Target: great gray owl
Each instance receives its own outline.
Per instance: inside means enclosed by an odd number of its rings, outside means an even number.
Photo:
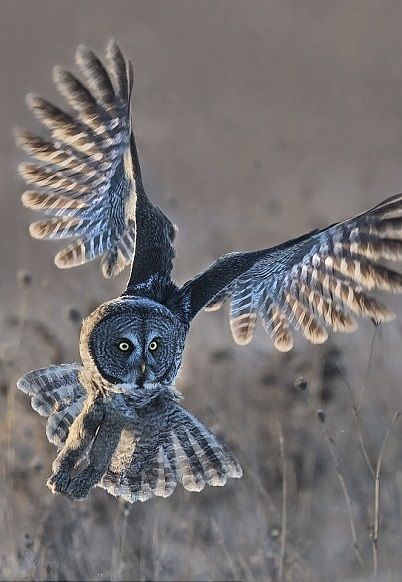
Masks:
[[[366,317],[377,323],[391,319],[394,313],[366,292],[373,289],[402,292],[402,275],[378,263],[383,259],[389,261],[402,259],[402,195],[394,196],[360,216],[314,231],[270,249],[227,254],[179,288],[171,279],[175,226],[145,195],[131,122],[130,105],[133,80],[132,68],[113,41],[107,46],[107,68],[92,52],[80,46],[76,59],[87,84],[60,68],[54,70],[55,83],[74,113],[68,114],[38,96],[29,95],[27,101],[36,116],[51,133],[46,139],[18,130],[17,142],[37,162],[20,164],[21,175],[33,189],[22,194],[23,205],[51,216],[30,225],[32,237],[54,239],[73,238],[73,242],[55,256],[58,268],[72,267],[100,257],[103,275],[110,278],[132,262],[127,288],[121,296],[100,306],[83,323],[80,340],[81,364],[64,364],[29,373],[19,380],[18,387],[32,397],[32,407],[48,418],[47,437],[60,448],[48,484],[54,492],[62,492],[74,499],[84,499],[95,484],[130,501],[170,495],[179,481],[189,490],[201,490],[205,483],[222,486],[229,477],[241,477],[241,469],[232,455],[207,429],[177,402],[179,397],[174,385],[191,319],[203,308],[214,311],[230,300],[230,325],[235,341],[243,346],[251,341],[258,313],[277,350],[291,350],[293,329],[299,329],[312,344],[327,340],[327,330],[350,332],[357,326],[353,316]]]

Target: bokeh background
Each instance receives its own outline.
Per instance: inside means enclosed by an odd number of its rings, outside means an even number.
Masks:
[[[97,263],[62,273],[52,263],[57,244],[29,240],[27,228],[34,215],[19,205],[24,186],[16,171],[22,156],[14,147],[12,127],[39,129],[25,107],[24,96],[30,90],[62,103],[50,79],[53,65],[73,67],[75,47],[83,42],[100,53],[113,35],[135,66],[134,121],[147,193],[180,226],[174,275],[180,284],[225,252],[265,247],[364,210],[402,189],[402,3],[388,0],[339,0],[157,1],[81,2],[0,0],[0,250],[1,264],[0,289],[0,578],[8,580],[368,580],[377,572],[381,581],[402,579],[402,428],[395,415],[402,410],[401,361],[402,304],[400,298],[386,300],[399,313],[394,323],[376,329],[367,321],[353,335],[332,337],[326,345],[315,348],[300,340],[291,354],[277,354],[261,330],[248,348],[234,347],[225,312],[199,315],[191,328],[179,384],[188,407],[230,444],[244,467],[244,479],[194,495],[178,489],[171,498],[128,507],[97,488],[85,502],[76,504],[50,494],[45,485],[56,451],[45,441],[45,421],[32,411],[28,399],[14,389],[17,377],[31,369],[78,358],[79,316],[124,290],[127,272],[113,282],[102,280]],[[21,280],[21,269],[31,273],[33,281]],[[379,506],[375,504],[375,483],[380,484]]]

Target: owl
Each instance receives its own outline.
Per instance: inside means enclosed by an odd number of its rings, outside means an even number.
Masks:
[[[390,268],[388,262],[402,260],[402,195],[393,196],[359,216],[304,235],[269,249],[229,253],[179,287],[171,278],[176,227],[147,197],[143,184],[131,117],[132,67],[113,40],[107,46],[105,65],[85,46],[77,49],[76,60],[85,81],[58,67],[54,69],[55,84],[71,108],[67,113],[38,96],[28,95],[27,104],[49,133],[46,139],[18,129],[16,133],[17,144],[35,161],[20,164],[20,174],[31,188],[22,194],[22,204],[47,216],[29,225],[32,237],[43,239],[71,239],[70,244],[56,254],[55,263],[60,268],[74,267],[99,258],[103,277],[113,277],[127,266],[132,266],[126,289],[119,298],[102,304],[83,321],[80,337],[81,363],[57,365],[28,373],[18,381],[18,388],[30,395],[33,408],[47,418],[47,438],[59,448],[48,483],[53,492],[65,494],[74,500],[85,499],[95,485],[131,502],[170,495],[179,482],[188,490],[199,491],[206,485],[224,485],[228,479],[241,477],[242,471],[235,457],[208,429],[180,404],[180,395],[175,387],[187,333],[194,317],[202,310],[216,311],[226,302],[230,304],[230,326],[235,343],[245,345],[251,341],[258,316],[278,351],[292,350],[294,332],[298,330],[313,344],[325,343],[329,332],[353,332],[357,318],[368,318],[376,324],[391,320],[395,314],[369,292],[375,289],[402,293],[402,275]]]

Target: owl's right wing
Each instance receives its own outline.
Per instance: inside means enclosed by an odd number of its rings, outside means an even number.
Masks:
[[[190,491],[201,491],[205,485],[222,486],[226,484],[228,478],[239,478],[243,475],[241,468],[234,456],[205,426],[186,409],[170,399],[158,398],[154,403],[139,411],[140,421],[131,428],[124,429],[109,466],[99,485],[115,496],[120,496],[130,502],[145,501],[154,496],[169,497],[179,482],[184,488]]]
[[[175,234],[173,225],[161,211],[150,203],[144,191],[134,136],[131,125],[130,104],[133,82],[132,64],[125,59],[116,43],[112,40],[107,47],[107,69],[93,53],[81,45],[76,52],[77,63],[86,79],[86,85],[71,73],[58,67],[54,68],[54,82],[74,112],[71,116],[39,96],[28,95],[27,102],[34,114],[50,133],[52,139],[45,139],[21,130],[16,131],[17,142],[36,162],[20,164],[20,173],[32,189],[23,193],[22,201],[25,206],[50,216],[30,224],[30,233],[34,238],[51,239],[74,239],[72,243],[56,254],[55,263],[59,268],[69,268],[102,257],[101,265],[103,276],[108,277],[116,275],[134,260],[130,283],[142,282],[155,272],[169,276],[174,255],[172,244]]]

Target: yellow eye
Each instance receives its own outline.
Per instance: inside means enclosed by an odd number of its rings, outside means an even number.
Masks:
[[[158,347],[158,344],[156,340],[154,340],[150,342],[149,346],[149,350],[152,351],[156,351]]]
[[[130,343],[127,341],[120,341],[118,344],[118,349],[123,352],[127,352],[131,350],[131,343]]]

